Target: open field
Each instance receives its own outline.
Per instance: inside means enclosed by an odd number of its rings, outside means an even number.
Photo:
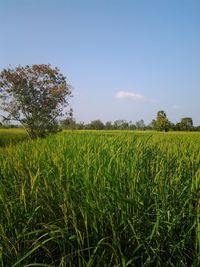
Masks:
[[[93,131],[66,131],[42,140],[29,140],[12,145],[5,145],[0,148],[0,266],[7,266],[124,266],[192,266],[197,267],[200,261],[200,225],[199,221],[200,209],[200,133],[176,133]],[[8,139],[8,134],[4,135],[1,129],[0,136],[1,142]],[[18,133],[18,137],[24,137],[24,132]]]

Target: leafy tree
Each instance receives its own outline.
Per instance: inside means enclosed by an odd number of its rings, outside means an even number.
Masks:
[[[181,130],[185,131],[189,131],[193,129],[193,121],[191,117],[184,117],[186,118],[182,118],[180,124]]]
[[[115,121],[114,122],[114,129],[123,130],[127,130],[129,127],[129,125],[127,121],[125,120],[117,120]]]
[[[136,125],[131,121],[129,121],[129,129],[132,130],[136,130]]]
[[[82,130],[85,129],[85,126],[84,122],[78,122],[80,123],[76,123],[76,127],[78,130]]]
[[[177,124],[176,122],[175,129],[177,131],[182,131],[182,127],[180,122],[178,122]]]
[[[194,128],[195,131],[200,131],[200,126],[197,126],[195,127]]]
[[[112,122],[111,121],[107,121],[105,124],[105,129],[108,130],[112,130],[113,128]]]
[[[147,129],[150,130],[154,130],[155,128],[156,120],[154,119],[147,125]]]
[[[141,119],[141,120],[136,122],[135,125],[136,125],[136,129],[140,130],[144,130],[145,128],[145,124],[143,119]]]
[[[88,126],[89,129],[98,130],[103,130],[104,128],[104,123],[100,120],[93,120],[95,121],[91,121],[91,122]]]
[[[76,123],[75,119],[71,117],[68,117],[60,121],[60,125],[62,129],[76,129],[77,126]]]
[[[5,121],[10,121],[14,120],[19,121],[26,130],[31,138],[42,137],[46,136],[49,132],[56,132],[58,128],[57,118],[64,114],[62,110],[68,106],[68,101],[71,96],[71,86],[67,83],[66,79],[58,68],[52,68],[51,65],[40,64],[38,65],[32,65],[23,67],[19,66],[14,69],[11,68],[5,69],[0,73],[0,93],[1,107],[3,111]]]
[[[195,127],[193,125],[193,121],[191,117],[184,117],[186,118],[182,118],[180,122],[176,123],[175,128],[175,130],[180,131],[188,131],[195,130]]]
[[[165,112],[161,110],[162,111],[158,111],[157,113],[157,117],[156,120],[154,120],[152,121],[153,127],[155,130],[161,131],[165,131],[165,132],[169,131],[171,124],[169,120],[168,120]]]

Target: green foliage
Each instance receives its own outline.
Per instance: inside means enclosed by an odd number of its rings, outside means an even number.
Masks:
[[[155,133],[135,132],[76,131],[60,133],[42,140],[27,141],[11,147],[1,148],[0,163],[0,266],[139,266],[154,266],[167,267],[198,266],[199,261],[200,229],[199,218],[200,212],[199,208],[200,154],[200,133]]]
[[[77,123],[75,119],[71,117],[68,117],[60,121],[60,126],[62,129],[66,129],[93,130],[127,130],[151,130],[164,131],[166,132],[170,130],[171,131],[200,131],[200,126],[194,127],[193,124],[192,118],[183,118],[180,123],[175,124],[171,122],[167,119],[166,113],[163,111],[159,111],[157,115],[157,119],[152,120],[152,121],[149,125],[145,125],[144,120],[140,120],[135,122],[135,124],[131,121],[122,120],[108,121],[104,124],[101,120],[96,120],[89,122],[91,123],[86,124],[83,122]]]
[[[184,117],[186,118],[182,118],[181,121],[182,122],[177,123],[176,126],[177,130],[185,131],[189,131],[194,130],[193,123],[193,122],[192,118],[188,117]]]
[[[139,120],[141,121],[137,121],[136,124],[136,128],[139,130],[144,130],[146,126],[145,125],[144,120]]]
[[[63,108],[68,106],[68,99],[71,95],[71,86],[67,84],[66,79],[60,72],[58,68],[53,68],[49,65],[41,64],[37,65],[27,66],[23,67],[19,66],[14,69],[4,69],[0,74],[0,89],[1,109],[5,112],[4,120],[9,121],[15,120],[21,123],[27,131],[31,138],[42,137],[46,136],[50,132],[57,132],[57,118],[62,115]]]
[[[155,121],[154,119],[152,123],[153,124],[153,128],[156,130],[161,131],[165,131],[165,132],[169,131],[171,123],[170,122],[167,118],[166,113],[163,111],[158,111],[157,113],[157,117]]]
[[[93,120],[95,121],[91,121],[91,122],[88,126],[89,129],[98,130],[103,130],[104,128],[104,124],[105,123],[101,122],[101,120]]]
[[[60,121],[60,127],[63,129],[76,129],[77,125],[76,126],[76,122],[72,117],[68,117]]]
[[[28,135],[27,134],[24,130],[24,129],[17,128],[13,129],[14,128],[10,129],[3,128],[5,129],[0,129],[0,147],[4,147],[9,145],[13,145],[18,143],[22,141],[24,141],[28,139]]]

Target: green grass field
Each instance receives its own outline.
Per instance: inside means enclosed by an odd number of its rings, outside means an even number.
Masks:
[[[0,266],[100,266],[153,266],[192,266],[197,267],[200,262],[200,225],[199,221],[200,209],[200,133],[176,133],[93,131],[66,131],[42,140],[26,140],[17,144],[17,140],[27,139],[22,130],[9,132],[13,141],[11,145],[7,134],[1,130],[0,139],[3,145],[0,150]]]
[[[3,147],[14,144],[16,144],[29,138],[25,130],[18,128],[20,129],[0,129],[0,148]]]

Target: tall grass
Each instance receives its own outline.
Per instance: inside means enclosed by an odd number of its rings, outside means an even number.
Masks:
[[[4,147],[10,145],[20,143],[18,142],[23,141],[29,138],[28,137],[28,136],[24,129],[19,128],[15,129],[17,128],[13,129],[0,129],[0,147]]]
[[[199,222],[200,208],[199,197],[200,167],[200,134],[161,134],[149,133],[135,136],[132,132],[122,133],[97,132],[68,132],[42,140],[24,142],[14,146],[0,149],[0,260],[1,266],[149,266],[198,266],[200,259],[200,226]]]

